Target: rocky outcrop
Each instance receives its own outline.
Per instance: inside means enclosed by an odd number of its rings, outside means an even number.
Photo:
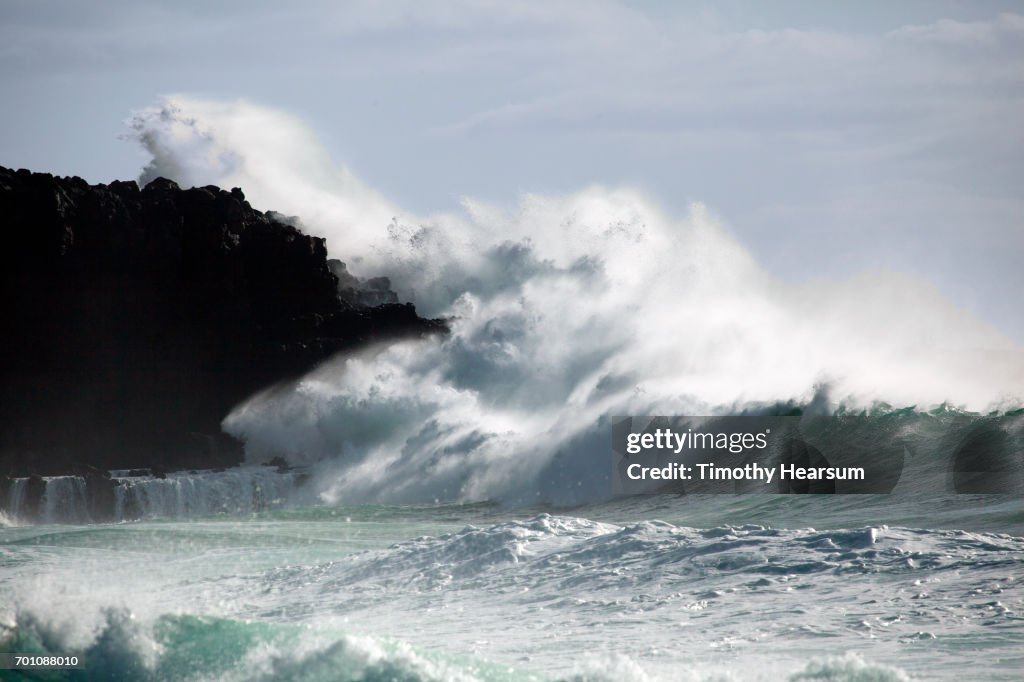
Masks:
[[[391,283],[389,278],[383,276],[365,279],[359,279],[348,272],[346,264],[338,259],[330,259],[327,266],[337,279],[337,291],[342,303],[349,307],[373,307],[400,302],[397,293],[391,289]]]
[[[328,263],[324,240],[303,234],[300,230],[250,206],[240,189],[225,191],[213,186],[185,189],[162,177],[140,189],[134,181],[91,186],[83,180],[0,168],[0,318],[5,332],[0,337],[0,473],[52,475],[71,472],[85,464],[99,469],[153,467],[165,470],[232,465],[242,457],[239,444],[220,432],[220,422],[233,406],[260,388],[299,375],[338,351],[385,338],[445,332],[444,322],[419,318],[412,306],[395,303],[367,306],[390,298],[386,280],[340,284]],[[343,302],[338,289],[354,290]]]

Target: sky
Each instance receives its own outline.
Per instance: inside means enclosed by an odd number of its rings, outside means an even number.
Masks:
[[[524,193],[565,194],[593,185],[639,189],[667,211],[681,213],[693,201],[703,202],[774,276],[797,283],[891,271],[917,276],[1019,342],[1024,341],[1024,181],[1024,2],[909,1],[900,3],[575,1],[327,2],[69,2],[0,0],[0,165],[82,176],[93,183],[136,177],[149,159],[124,133],[131,114],[176,93],[228,102],[239,98],[294,114],[312,129],[335,160],[396,204],[419,214],[452,210],[464,196],[510,206]]]

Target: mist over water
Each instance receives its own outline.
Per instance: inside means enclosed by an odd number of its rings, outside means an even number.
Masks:
[[[239,405],[225,421],[225,429],[244,440],[251,459],[283,454],[295,463],[316,464],[324,499],[332,503],[496,500],[572,504],[608,495],[607,417],[616,414],[711,414],[780,401],[868,406],[878,401],[923,409],[943,402],[972,411],[1017,406],[1024,394],[1024,350],[988,324],[946,302],[931,285],[897,273],[868,273],[850,280],[791,284],[770,276],[706,207],[695,203],[683,217],[666,215],[637,189],[591,187],[566,196],[524,195],[513,210],[466,198],[457,212],[422,217],[405,213],[332,161],[304,124],[288,115],[244,102],[215,102],[177,95],[131,119],[131,132],[154,157],[140,179],[165,176],[187,185],[241,186],[254,207],[297,216],[304,231],[327,238],[328,251],[361,277],[389,276],[401,299],[413,301],[422,315],[451,317],[452,335],[447,339],[398,343],[330,361],[293,385],[276,387]]]

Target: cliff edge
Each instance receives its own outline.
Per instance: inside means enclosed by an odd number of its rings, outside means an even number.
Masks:
[[[66,474],[83,470],[144,467],[166,470],[230,466],[241,461],[241,446],[220,431],[220,422],[232,407],[262,387],[298,376],[336,352],[383,339],[445,332],[445,322],[420,318],[411,305],[388,302],[393,296],[353,297],[351,276],[339,284],[339,263],[328,262],[325,242],[250,206],[239,188],[228,191],[212,186],[184,189],[161,177],[140,189],[134,181],[90,185],[83,180],[0,167],[0,316],[4,330],[0,338],[0,474]]]

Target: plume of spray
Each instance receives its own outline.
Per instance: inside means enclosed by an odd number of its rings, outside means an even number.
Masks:
[[[225,429],[246,441],[248,455],[259,460],[275,453],[318,468],[322,496],[329,502],[419,502],[439,500],[577,503],[610,494],[607,417],[617,414],[717,414],[760,403],[808,402],[827,385],[829,395],[847,405],[890,404],[928,406],[945,402],[971,409],[1018,404],[1024,391],[1024,350],[971,314],[952,306],[927,284],[896,273],[872,273],[848,280],[791,285],[769,276],[704,206],[695,203],[683,217],[668,217],[636,189],[592,187],[567,196],[524,195],[513,211],[466,199],[460,211],[424,217],[406,215],[333,163],[308,129],[292,117],[242,101],[224,103],[175,95],[129,121],[134,135],[154,157],[142,180],[162,174],[184,184],[240,185],[255,206],[298,215],[305,230],[327,238],[329,251],[362,276],[388,275],[402,298],[415,302],[421,314],[452,317],[452,333],[447,339],[398,343],[331,360],[296,383],[253,396],[225,418]]]
[[[386,225],[399,211],[345,169],[334,164],[308,128],[288,114],[239,101],[220,102],[178,96],[165,98],[160,106],[139,110],[128,121],[129,137],[140,143],[152,158],[138,179],[142,185],[162,176],[185,186],[216,185],[227,188],[241,186],[258,207],[300,217],[314,232],[326,227],[333,248],[339,253],[369,256],[380,225]]]

